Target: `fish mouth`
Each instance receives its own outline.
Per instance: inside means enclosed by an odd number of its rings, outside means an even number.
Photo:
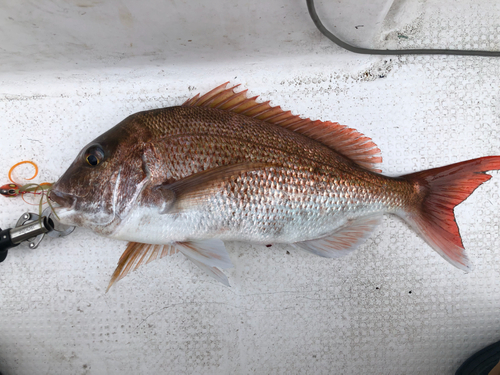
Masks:
[[[62,208],[72,208],[76,203],[76,198],[75,196],[70,194],[64,193],[60,191],[52,189],[50,192],[49,198],[56,203]]]

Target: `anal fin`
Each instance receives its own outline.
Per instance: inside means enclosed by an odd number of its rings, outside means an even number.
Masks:
[[[346,255],[353,251],[362,243],[366,240],[366,239],[381,222],[381,216],[368,216],[349,221],[345,224],[337,229],[334,233],[322,238],[306,241],[293,243],[294,245],[319,256],[331,258],[338,258]]]

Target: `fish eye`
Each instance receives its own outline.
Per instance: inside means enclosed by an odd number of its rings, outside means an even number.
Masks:
[[[91,154],[92,155],[88,155],[86,159],[89,165],[94,166],[98,165],[99,164],[99,160],[96,156]]]
[[[89,166],[96,166],[103,160],[104,156],[104,152],[100,146],[91,146],[86,152],[86,156],[85,158]]]
[[[15,194],[15,190],[14,189],[10,189],[8,192],[9,195],[14,195]]]

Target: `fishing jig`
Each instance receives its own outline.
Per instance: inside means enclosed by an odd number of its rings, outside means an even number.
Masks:
[[[59,237],[66,236],[73,232],[76,227],[60,224],[52,211],[52,207],[48,207],[42,211],[42,201],[46,193],[51,187],[52,183],[44,183],[40,184],[30,183],[23,185],[16,183],[12,178],[12,173],[17,166],[24,164],[30,164],[35,168],[35,172],[32,177],[25,179],[30,181],[38,175],[38,167],[34,162],[28,161],[22,161],[11,167],[7,176],[11,182],[0,187],[0,195],[10,198],[14,198],[21,195],[25,202],[31,204],[24,199],[25,194],[41,195],[40,210],[39,214],[32,213],[28,212],[23,214],[18,220],[15,227],[4,230],[0,230],[0,263],[5,260],[9,249],[17,246],[24,241],[29,242],[29,249],[36,249],[47,233],[48,237]]]
[[[49,190],[52,184],[47,182],[39,184],[30,183],[23,185],[19,184],[13,180],[12,175],[13,171],[19,166],[23,164],[28,164],[34,167],[35,171],[32,177],[25,179],[27,180],[31,180],[35,178],[38,174],[38,167],[35,162],[29,161],[22,161],[17,163],[11,167],[8,173],[8,177],[10,181],[10,183],[0,186],[0,195],[9,198],[13,198],[21,195],[24,201],[29,204],[33,204],[24,200],[24,195],[29,193],[36,195],[42,195],[42,200],[45,191]]]

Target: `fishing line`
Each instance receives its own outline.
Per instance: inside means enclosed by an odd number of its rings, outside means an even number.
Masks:
[[[330,40],[341,47],[355,53],[362,54],[385,55],[407,55],[411,54],[422,55],[466,55],[475,56],[496,57],[500,57],[500,51],[468,50],[463,50],[459,49],[455,50],[451,49],[402,49],[398,50],[386,49],[374,49],[358,47],[352,45],[345,42],[336,36],[325,27],[319,18],[314,5],[314,0],[306,0],[309,13],[317,28]]]

